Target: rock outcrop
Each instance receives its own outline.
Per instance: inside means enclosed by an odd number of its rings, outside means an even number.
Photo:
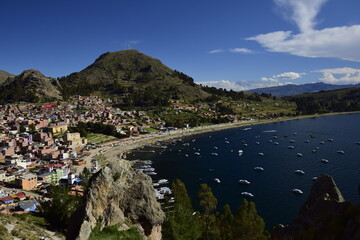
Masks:
[[[45,76],[40,72],[33,69],[23,71],[20,75],[8,79],[4,82],[3,86],[8,89],[15,88],[13,89],[19,88],[23,89],[23,96],[20,96],[20,100],[30,100],[31,97],[33,101],[35,96],[37,101],[45,101],[62,100],[61,86],[57,79],[51,78]]]
[[[103,168],[93,175],[90,180],[89,187],[85,195],[84,205],[79,208],[72,216],[69,226],[69,234],[67,240],[77,239],[82,240],[88,239],[93,228],[97,225],[102,229],[107,226],[112,226],[118,224],[123,227],[128,223],[136,226],[146,239],[153,240],[161,240],[161,225],[164,221],[165,215],[155,197],[151,178],[144,174],[135,172],[128,161],[122,160],[113,163]]]
[[[320,175],[312,187],[309,197],[306,202],[302,205],[298,214],[292,222],[292,223],[286,226],[280,225],[274,228],[271,239],[275,240],[296,239],[323,239],[332,240],[341,239],[345,240],[349,239],[360,239],[360,227],[359,223],[360,212],[360,208],[346,201],[337,187],[332,177],[325,175]]]

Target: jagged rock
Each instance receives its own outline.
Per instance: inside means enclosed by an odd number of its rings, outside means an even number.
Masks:
[[[8,88],[20,87],[24,89],[24,94],[29,96],[32,95],[36,96],[40,101],[49,100],[62,100],[61,86],[57,79],[46,77],[42,73],[38,71],[33,69],[29,69],[24,71],[19,75],[12,78],[8,78],[3,85]],[[26,96],[22,96],[24,99],[21,100],[26,100]]]
[[[359,206],[355,206],[345,200],[332,178],[327,175],[320,175],[312,187],[309,197],[303,205],[302,205],[298,214],[292,222],[292,223],[286,226],[278,226],[274,228],[271,235],[271,239],[275,240],[296,239],[325,239],[329,240],[334,239],[343,239],[345,240],[360,239],[360,227],[359,223],[360,211]]]
[[[104,227],[119,224],[129,223],[137,226],[142,233],[150,240],[161,240],[161,225],[164,221],[165,215],[155,197],[151,178],[144,174],[135,172],[128,161],[122,160],[113,163],[103,168],[93,175],[90,181],[89,189],[85,194],[85,203],[73,215],[69,225],[69,234],[67,238],[70,240],[75,239],[84,240],[89,238],[92,229],[98,224],[102,230]]]

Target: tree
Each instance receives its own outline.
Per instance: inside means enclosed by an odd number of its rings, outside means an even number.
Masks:
[[[82,172],[79,176],[81,180],[81,186],[83,187],[83,191],[85,192],[89,185],[89,180],[91,176],[91,173],[87,167],[84,167],[83,171]]]
[[[267,239],[267,233],[265,229],[265,223],[263,219],[257,214],[256,207],[254,202],[249,202],[245,199],[244,199],[236,214],[234,219],[233,238],[235,240],[240,240],[244,239],[251,240],[258,240]]]
[[[224,205],[223,209],[217,220],[218,223],[217,224],[220,232],[221,240],[233,240],[233,231],[234,217],[230,207],[227,203],[226,205]]]
[[[81,203],[81,197],[77,195],[76,196],[70,195],[68,188],[64,188],[60,186],[52,186],[49,192],[52,199],[51,201],[41,202],[40,207],[40,211],[44,216],[44,217],[54,228],[63,230],[67,228],[68,222],[71,216],[79,206]]]
[[[214,214],[211,214],[216,210],[217,204],[217,200],[215,196],[214,196],[210,187],[206,184],[201,184],[198,192],[198,196],[200,199],[200,205],[203,211],[203,239],[210,239],[210,228],[213,223],[215,223],[216,218]]]
[[[21,133],[26,132],[26,127],[22,125],[20,125],[20,129],[19,130]]]
[[[196,240],[201,236],[201,232],[199,224],[199,218],[198,213],[194,212],[192,204],[186,188],[184,183],[178,179],[173,182],[172,187],[173,192],[175,201],[174,204],[173,209],[166,214],[167,216],[166,220],[163,226],[163,239],[186,240]]]

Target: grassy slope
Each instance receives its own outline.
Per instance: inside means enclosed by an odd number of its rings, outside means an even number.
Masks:
[[[4,71],[0,70],[0,84],[1,84],[9,77],[13,77],[16,76],[12,74]]]

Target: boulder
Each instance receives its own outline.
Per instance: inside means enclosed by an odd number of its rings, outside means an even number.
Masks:
[[[71,240],[75,239],[84,240],[88,239],[93,228],[97,225],[102,229],[108,226],[112,226],[118,224],[122,226],[127,223],[137,226],[139,230],[147,239],[156,240],[161,240],[161,226],[165,218],[165,215],[155,197],[152,181],[150,177],[142,173],[138,173],[133,170],[129,161],[122,160],[113,163],[101,169],[91,177],[88,190],[86,191],[84,203],[73,215],[70,221],[68,235],[67,239]]]

